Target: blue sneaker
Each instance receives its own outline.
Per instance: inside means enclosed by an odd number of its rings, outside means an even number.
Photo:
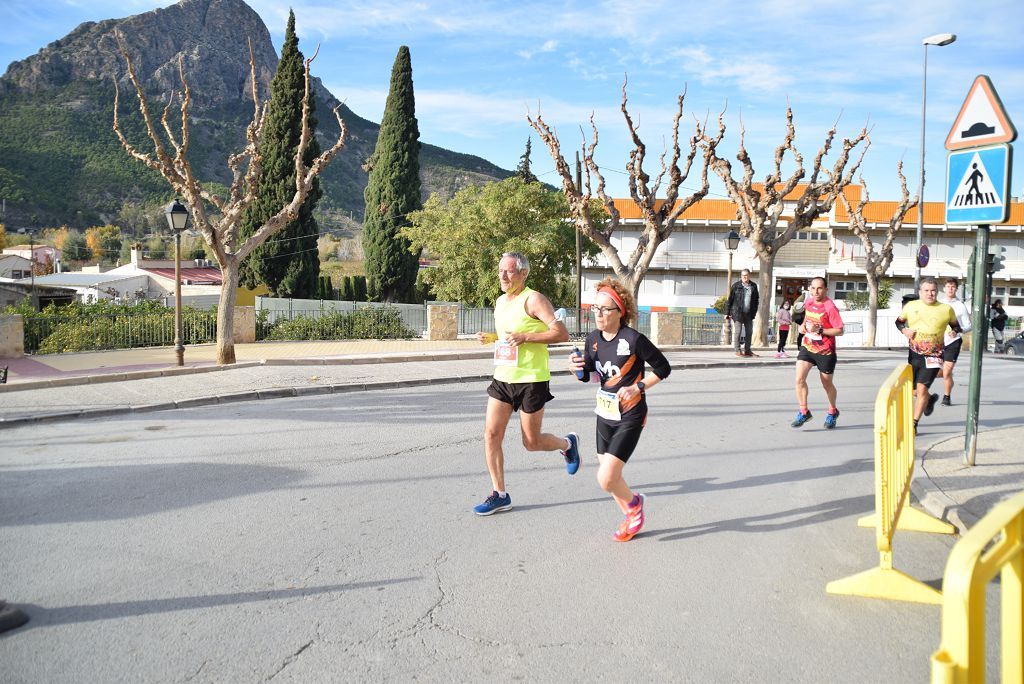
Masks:
[[[840,413],[838,409],[836,409],[835,413],[828,413],[823,424],[826,429],[833,429],[836,425],[837,418],[838,418]]]
[[[801,427],[813,417],[810,411],[804,412],[798,412],[795,419],[791,422],[791,427],[797,428]]]
[[[560,452],[566,460],[566,470],[569,475],[575,475],[579,468],[581,463],[578,448],[578,435],[575,433],[570,433],[565,436],[570,444],[569,448]]]
[[[485,501],[473,508],[474,512],[478,515],[485,516],[493,514],[498,512],[510,510],[512,507],[511,497],[507,492],[504,498],[500,497],[496,491],[492,491]]]

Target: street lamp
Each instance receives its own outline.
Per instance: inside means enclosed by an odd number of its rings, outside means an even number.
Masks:
[[[740,240],[740,236],[735,230],[731,230],[725,239],[725,242],[728,253],[727,284],[726,296],[728,301],[728,294],[731,287],[731,283],[734,251],[738,248]],[[722,333],[722,344],[727,346],[730,342],[728,328],[728,320],[723,318]],[[728,310],[725,314],[728,315]]]
[[[174,233],[175,241],[174,255],[175,263],[175,332],[174,347],[178,366],[184,366],[184,347],[182,343],[181,296],[181,277],[180,254],[181,232],[186,226],[188,215],[187,207],[176,198],[165,209],[165,214],[170,230]]]
[[[923,239],[924,188],[925,182],[925,144],[926,99],[927,77],[927,64],[928,46],[932,45],[940,47],[953,43],[956,39],[956,34],[945,33],[926,37],[922,42],[924,49],[924,67],[922,85],[921,145],[920,150],[920,172],[918,214],[916,234],[916,243],[914,251],[914,288],[915,292],[919,289],[921,273],[919,257]]]

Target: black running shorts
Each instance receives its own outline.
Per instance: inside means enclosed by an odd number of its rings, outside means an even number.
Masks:
[[[963,342],[963,338],[959,338],[943,348],[943,360],[946,362],[956,363],[962,347]]]
[[[835,353],[829,354],[818,354],[811,352],[805,347],[801,347],[798,354],[797,360],[808,362],[816,366],[820,373],[830,375],[834,374],[837,362],[837,356]]]
[[[913,370],[914,380],[915,384],[922,384],[929,388],[941,370],[941,367],[929,368],[926,365],[926,357],[911,350],[908,353],[908,362],[911,366]]]
[[[504,403],[510,404],[515,412],[521,409],[525,413],[534,413],[544,408],[545,404],[554,398],[549,391],[549,381],[545,381],[529,383],[508,383],[494,379],[486,391],[488,395]]]
[[[642,422],[630,422],[626,424],[616,424],[598,419],[596,431],[596,447],[598,453],[609,454],[615,456],[624,463],[628,462],[638,443],[644,426]]]

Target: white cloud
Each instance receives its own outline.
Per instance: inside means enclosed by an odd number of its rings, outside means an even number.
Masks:
[[[517,55],[527,60],[532,59],[533,56],[540,53],[548,53],[553,52],[557,49],[558,41],[553,39],[549,39],[542,44],[539,48],[533,49],[524,49],[517,51]]]

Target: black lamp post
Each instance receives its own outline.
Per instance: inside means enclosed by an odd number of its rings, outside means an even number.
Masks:
[[[174,344],[177,366],[184,366],[184,347],[182,343],[181,296],[181,278],[180,255],[181,231],[185,228],[188,218],[188,209],[180,200],[176,199],[165,207],[165,215],[170,229],[173,233],[175,238],[174,256],[175,262],[175,335]]]
[[[725,243],[728,253],[727,283],[726,296],[728,300],[728,294],[731,287],[732,269],[734,252],[738,247],[741,237],[735,230],[731,230],[725,239]],[[728,321],[723,318],[722,333],[722,344],[726,345],[730,344],[728,325]],[[728,310],[725,314],[728,315]]]

